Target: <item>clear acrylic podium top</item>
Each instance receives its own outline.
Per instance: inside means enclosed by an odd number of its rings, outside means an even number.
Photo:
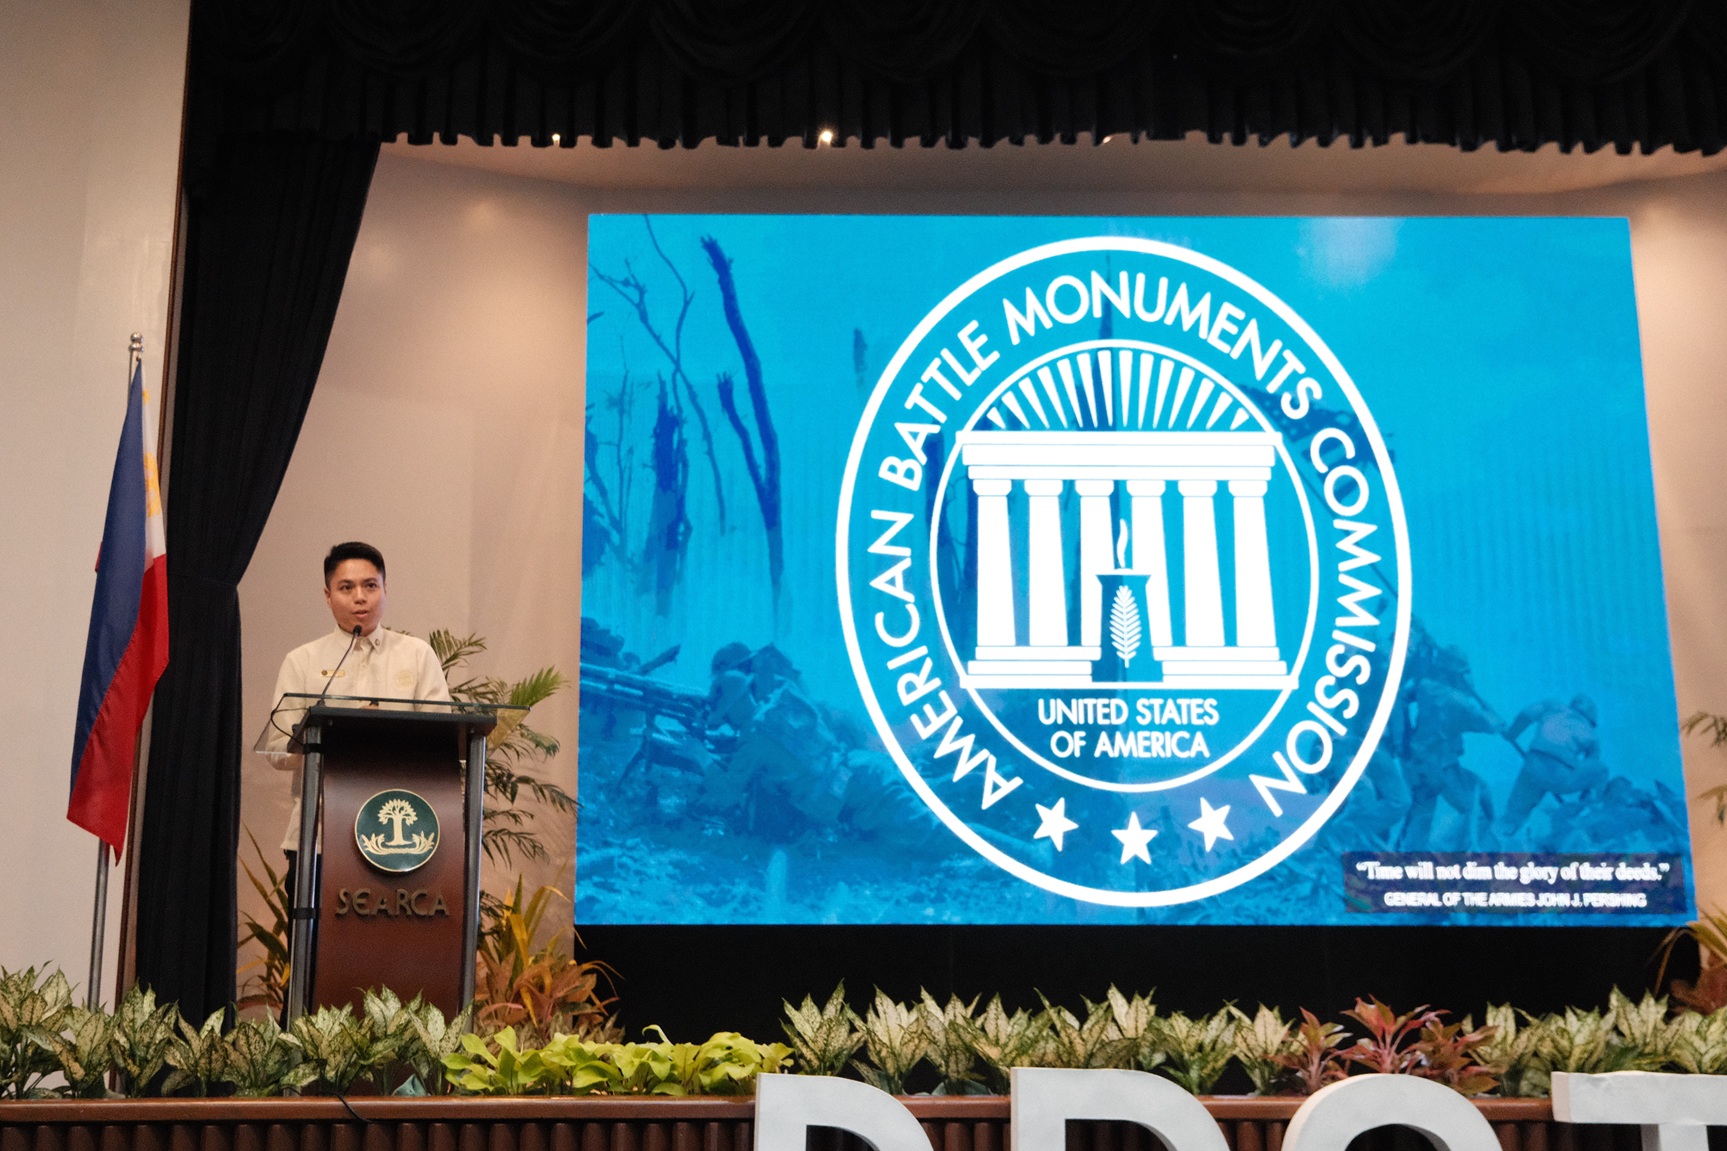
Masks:
[[[277,702],[252,749],[257,753],[298,754],[304,750],[297,736],[309,709],[315,706],[321,711],[362,710],[413,713],[442,717],[467,717],[496,723],[487,737],[489,748],[494,748],[510,735],[528,714],[529,709],[523,706],[454,700],[414,700],[394,698],[288,693]]]

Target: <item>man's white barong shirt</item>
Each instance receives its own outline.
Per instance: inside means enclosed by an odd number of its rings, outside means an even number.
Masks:
[[[353,639],[351,633],[335,630],[288,653],[282,664],[270,705],[279,708],[285,694],[318,695],[329,684],[328,696],[352,696],[423,701],[449,701],[451,697],[439,660],[424,640],[380,626],[371,635]],[[302,706],[287,706],[274,718],[266,755],[274,768],[292,773],[293,809],[281,847],[285,851],[298,851],[301,819],[301,754],[287,752],[288,735],[303,716]],[[343,660],[352,638],[354,647]]]

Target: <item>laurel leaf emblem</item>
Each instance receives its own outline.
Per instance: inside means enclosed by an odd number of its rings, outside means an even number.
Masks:
[[[1139,650],[1141,639],[1141,624],[1136,599],[1127,587],[1119,587],[1114,598],[1110,615],[1110,631],[1113,648],[1124,668],[1128,667]]]

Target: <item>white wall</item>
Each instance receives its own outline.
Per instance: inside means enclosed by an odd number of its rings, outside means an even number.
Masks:
[[[391,561],[391,624],[423,633],[434,626],[479,630],[493,641],[486,669],[514,675],[551,662],[573,673],[578,657],[582,386],[586,213],[601,211],[712,211],[1204,214],[1611,214],[1631,217],[1680,711],[1727,707],[1727,513],[1717,508],[1727,457],[1716,443],[1727,423],[1727,402],[1707,334],[1727,329],[1727,171],[1693,157],[1467,156],[1448,150],[1218,150],[1183,143],[1148,158],[1145,180],[1099,160],[1113,149],[878,152],[873,156],[711,149],[675,153],[387,147],[381,160],[330,347],[298,451],[242,592],[248,724],[261,725],[281,653],[330,625],[318,594],[318,559],[330,542],[353,535],[377,541]],[[1694,828],[1704,904],[1727,905],[1727,835],[1700,806]],[[244,816],[269,848],[288,806],[281,780],[248,765]],[[555,775],[567,786],[574,782],[575,701],[572,693],[541,709],[535,722],[566,741]],[[1727,779],[1727,757],[1692,743],[1684,749],[1692,792]],[[558,865],[529,877],[570,890],[573,845],[567,828],[555,838]]]
[[[146,380],[158,388],[166,333],[186,52],[188,0],[0,0],[0,268],[0,540],[1,632],[9,649],[0,664],[0,729],[12,734],[0,778],[0,968],[57,963],[80,985],[86,977],[96,854],[94,838],[65,821],[76,704],[106,497],[125,404],[128,335],[146,335]],[[113,871],[106,989],[112,987],[121,899],[120,872]]]
[[[1700,709],[1727,714],[1727,449],[1727,373],[1717,347],[1727,324],[1727,176],[1683,180],[1639,194],[1607,193],[1585,198],[1589,210],[1630,216],[1653,460],[1679,713],[1682,718]],[[1715,819],[1715,804],[1694,800],[1691,807],[1693,847],[1700,905],[1706,910],[1727,911],[1727,831]],[[1689,794],[1727,783],[1727,754],[1694,737],[1683,743]]]

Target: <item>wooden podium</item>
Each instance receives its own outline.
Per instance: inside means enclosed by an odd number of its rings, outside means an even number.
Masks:
[[[282,717],[295,717],[290,738],[263,749],[303,754],[301,843],[293,902],[288,1020],[318,1007],[360,1002],[363,991],[386,986],[406,1000],[418,995],[452,1016],[474,996],[486,736],[526,709],[466,703],[286,696],[272,715],[273,733],[288,734]]]

